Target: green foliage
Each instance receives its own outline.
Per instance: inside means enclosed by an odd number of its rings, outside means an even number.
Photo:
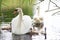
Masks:
[[[0,16],[1,16],[1,6],[2,0],[0,0]],[[1,21],[1,17],[0,17],[0,21]]]
[[[8,22],[12,20],[12,18],[13,18],[18,14],[14,15],[13,13],[13,10],[18,7],[19,7],[23,9],[23,13],[26,15],[28,15],[32,16],[33,12],[32,11],[32,7],[35,0],[0,0],[0,15],[1,17],[3,13],[4,18],[2,18],[4,19],[0,18],[0,21],[5,20],[3,21]]]

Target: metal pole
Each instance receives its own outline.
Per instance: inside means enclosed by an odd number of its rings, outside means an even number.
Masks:
[[[47,37],[46,34],[47,36],[46,30],[46,26],[45,28],[45,40],[47,39]]]

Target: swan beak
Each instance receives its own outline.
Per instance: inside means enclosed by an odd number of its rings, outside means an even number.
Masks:
[[[14,11],[13,14],[16,14],[18,12]]]
[[[14,10],[13,14],[16,14],[17,12],[17,10]]]

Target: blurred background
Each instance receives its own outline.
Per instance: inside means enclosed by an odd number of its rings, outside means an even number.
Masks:
[[[13,13],[14,9],[19,7],[23,9],[23,13],[26,15],[30,15],[32,17],[33,12],[32,11],[33,2],[34,4],[35,0],[34,0],[0,0],[0,23],[3,22],[10,22],[12,19],[13,18],[18,14],[14,15]]]

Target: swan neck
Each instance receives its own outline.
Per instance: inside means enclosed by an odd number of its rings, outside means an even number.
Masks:
[[[23,12],[19,12],[19,13],[20,25],[21,26],[23,16]]]
[[[23,16],[23,12],[19,12],[20,17],[22,17]]]

